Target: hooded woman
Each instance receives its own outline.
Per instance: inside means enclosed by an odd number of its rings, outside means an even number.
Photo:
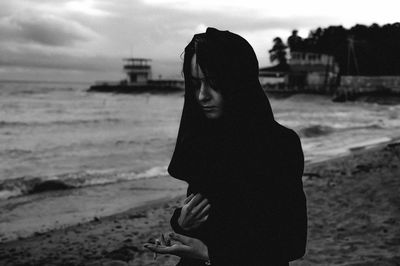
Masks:
[[[269,102],[258,80],[258,61],[250,44],[240,36],[230,32],[208,28],[205,33],[195,35],[185,49],[183,68],[185,83],[185,100],[175,150],[168,170],[171,176],[186,181],[188,185],[188,197],[181,208],[176,209],[171,219],[171,225],[175,232],[169,235],[178,244],[157,246],[151,245],[146,246],[156,252],[182,256],[179,266],[204,265],[206,260],[212,265],[288,265],[289,261],[302,257],[305,251],[307,226],[306,203],[301,180],[304,163],[303,153],[299,139],[295,132],[282,126],[275,121]]]

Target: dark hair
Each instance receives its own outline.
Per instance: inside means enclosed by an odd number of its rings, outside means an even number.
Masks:
[[[191,64],[192,58],[196,53],[196,62],[201,69],[207,81],[213,89],[221,92],[229,112],[235,112],[236,106],[244,106],[239,103],[244,100],[249,103],[248,108],[254,108],[253,103],[260,108],[270,108],[264,93],[259,82],[258,75],[259,71],[257,58],[252,47],[245,39],[238,35],[227,31],[221,31],[214,28],[207,28],[205,33],[196,34],[186,47],[184,52],[183,73],[185,80],[185,90],[186,100],[190,100],[194,99],[194,93],[192,81]],[[243,108],[237,112],[242,112]]]
[[[220,91],[223,95],[227,92],[223,87],[227,82],[223,79],[222,66],[221,62],[218,58],[215,45],[208,39],[205,33],[200,34],[196,34],[188,45],[185,49],[184,55],[183,72],[185,80],[185,84],[188,91],[186,92],[190,93],[194,90],[192,82],[191,84],[192,76],[192,59],[195,54],[196,56],[196,63],[202,71],[206,80],[214,90]]]

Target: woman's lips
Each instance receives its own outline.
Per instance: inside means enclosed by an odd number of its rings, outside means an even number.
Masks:
[[[212,111],[216,109],[216,107],[214,106],[202,106],[202,109],[205,111]]]

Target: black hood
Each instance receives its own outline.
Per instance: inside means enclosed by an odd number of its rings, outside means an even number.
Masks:
[[[200,186],[210,185],[228,174],[232,173],[231,178],[237,178],[254,166],[254,162],[263,152],[263,155],[273,152],[268,143],[269,136],[273,133],[276,126],[270,104],[259,82],[258,76],[259,70],[257,58],[251,45],[242,37],[228,31],[222,31],[212,28],[207,28],[206,33],[196,34],[185,49],[184,61],[185,91],[185,99],[178,136],[174,153],[168,169],[170,176],[192,183],[196,183]],[[202,69],[212,71],[217,77],[217,83],[220,87],[226,104],[223,118],[213,121],[205,118],[195,99],[194,92],[190,88],[188,67],[195,52],[198,63]]]

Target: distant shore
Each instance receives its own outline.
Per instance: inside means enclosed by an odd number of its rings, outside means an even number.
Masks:
[[[75,81],[57,80],[32,80],[26,79],[28,80],[18,79],[0,79],[0,83],[22,83],[33,84],[31,83],[38,84],[77,84],[88,85],[92,83],[89,81]]]
[[[326,93],[320,93],[313,91],[308,91],[274,90],[267,90],[265,91],[269,98],[276,99],[283,99],[288,98],[294,95],[303,95],[308,96],[306,95],[312,96],[312,95],[321,97],[332,100],[334,102],[340,102],[338,103],[347,102],[359,102],[374,103],[384,105],[396,105],[400,104],[400,94],[396,93],[392,93],[384,92],[381,93],[376,91],[368,93],[352,93],[347,95],[343,94],[336,94],[334,95]]]
[[[302,260],[290,263],[294,265],[395,265],[400,261],[400,210],[400,142],[394,141],[388,143],[372,145],[354,150],[348,155],[316,163],[307,164],[303,178],[305,191],[307,195],[309,219],[309,232],[307,254]],[[180,205],[184,196],[182,192],[171,199],[160,199],[118,214],[103,218],[95,218],[89,222],[66,228],[45,233],[38,233],[33,237],[0,244],[0,265],[6,265],[175,265],[177,258],[173,256],[159,256],[155,262],[152,254],[143,248],[143,243],[170,230],[169,219],[174,209]]]

